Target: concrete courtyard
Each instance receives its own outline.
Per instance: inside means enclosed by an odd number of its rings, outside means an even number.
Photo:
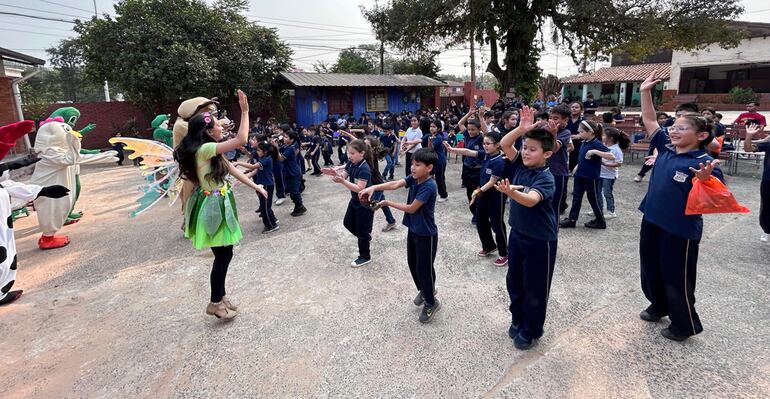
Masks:
[[[15,288],[25,290],[24,296],[12,305],[0,307],[0,395],[4,398],[121,398],[126,397],[219,398],[398,397],[591,398],[770,397],[770,245],[758,241],[759,179],[749,176],[728,178],[736,197],[752,210],[751,215],[707,215],[698,268],[697,305],[705,332],[683,343],[670,342],[658,334],[669,319],[653,324],[639,320],[638,313],[647,306],[639,285],[638,236],[641,214],[636,210],[647,186],[630,181],[640,165],[624,165],[616,189],[618,215],[604,232],[578,228],[561,232],[544,336],[531,351],[516,351],[506,333],[510,320],[505,282],[506,270],[474,255],[480,247],[459,182],[459,163],[448,166],[449,202],[436,204],[440,244],[436,266],[438,291],[444,306],[430,325],[418,323],[419,309],[411,303],[415,293],[406,263],[404,226],[383,234],[384,216],[376,213],[372,247],[374,263],[357,270],[348,265],[356,256],[356,241],[341,224],[350,193],[325,178],[307,177],[306,216],[292,218],[290,202],[275,208],[282,230],[262,236],[255,194],[240,186],[236,191],[244,240],[237,246],[228,277],[228,293],[241,306],[237,319],[227,325],[203,314],[209,295],[208,275],[213,257],[209,251],[196,252],[180,233],[180,209],[162,204],[135,219],[128,218],[141,178],[133,166],[83,167],[83,192],[78,207],[86,212],[80,223],[63,228],[73,242],[66,248],[43,252],[37,249],[38,230],[35,214],[15,222],[20,267]],[[388,197],[404,201],[407,192],[386,193]]]

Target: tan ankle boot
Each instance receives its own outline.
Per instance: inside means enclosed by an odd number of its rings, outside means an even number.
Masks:
[[[223,302],[217,303],[209,303],[206,309],[206,314],[211,315],[223,320],[232,320],[236,316],[236,312],[229,309],[225,306]]]
[[[238,310],[238,307],[231,302],[227,296],[223,296],[222,298],[222,302],[229,310],[236,311]]]

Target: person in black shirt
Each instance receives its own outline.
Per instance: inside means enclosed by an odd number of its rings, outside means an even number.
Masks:
[[[588,93],[587,97],[587,101],[583,102],[584,114],[587,115],[595,115],[598,109],[598,104],[594,101],[594,97],[592,93]]]

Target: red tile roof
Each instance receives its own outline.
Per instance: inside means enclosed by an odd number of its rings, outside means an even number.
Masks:
[[[671,67],[671,63],[655,63],[651,64],[644,64],[601,68],[591,74],[584,75],[566,78],[562,83],[565,84],[584,84],[607,83],[630,82],[642,82],[649,76],[652,71],[657,71],[659,78],[665,81],[670,78]]]

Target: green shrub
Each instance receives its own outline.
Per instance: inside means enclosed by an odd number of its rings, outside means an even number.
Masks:
[[[745,104],[751,101],[758,100],[757,96],[754,91],[750,88],[735,87],[730,90],[729,95],[730,102],[736,104]]]

